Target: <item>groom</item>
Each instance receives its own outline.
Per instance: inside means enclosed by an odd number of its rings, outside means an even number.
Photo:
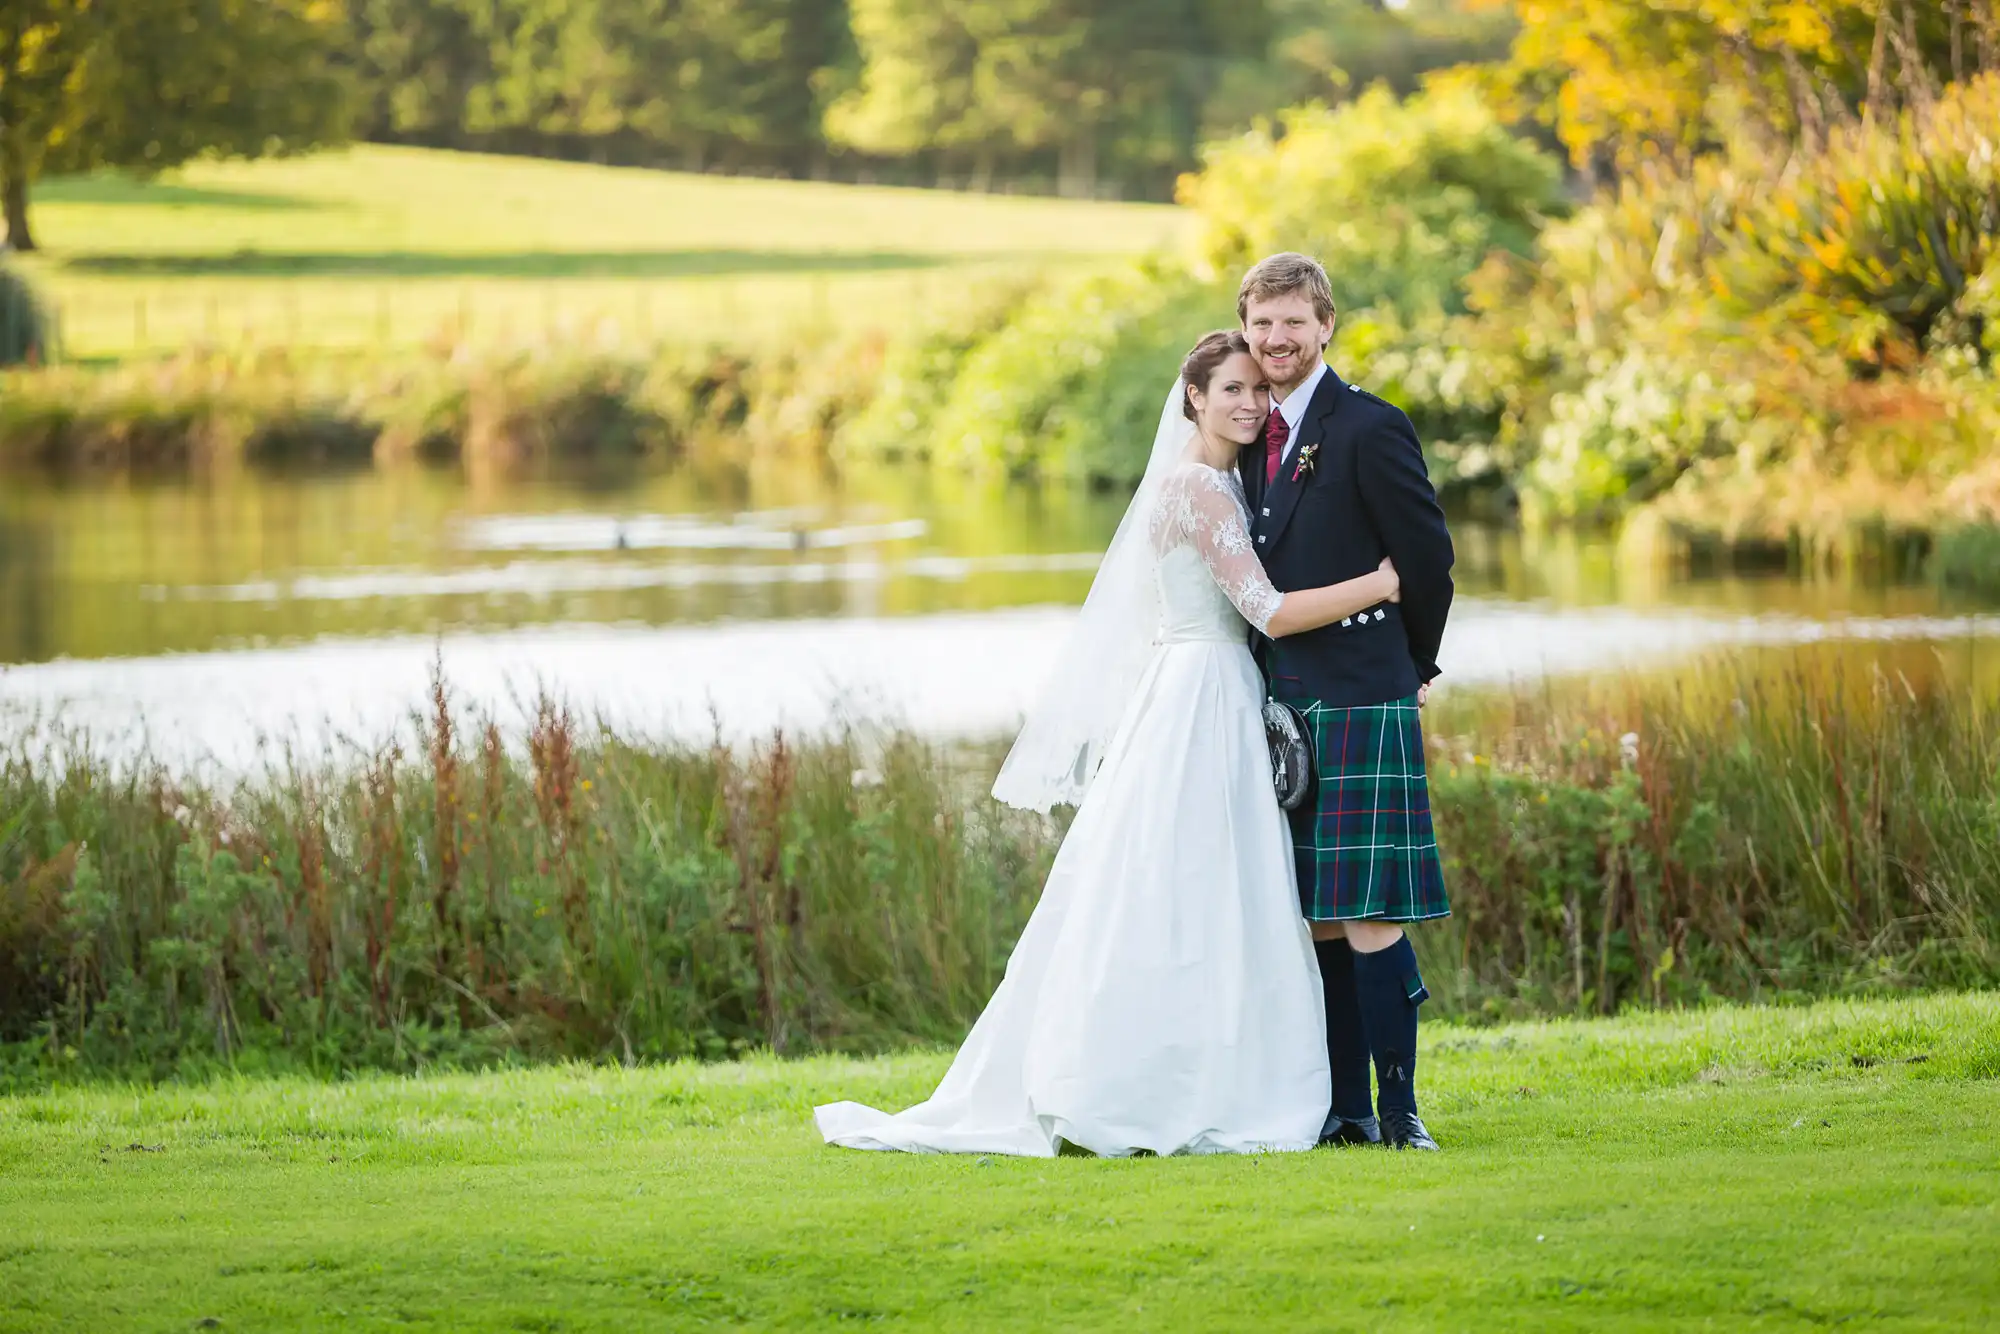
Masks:
[[[1252,511],[1255,549],[1277,590],[1322,587],[1373,570],[1386,555],[1400,574],[1403,599],[1312,632],[1263,643],[1259,655],[1272,696],[1301,709],[1315,737],[1318,765],[1316,795],[1291,816],[1300,895],[1322,973],[1333,1099],[1320,1142],[1437,1150],[1418,1114],[1414,1086],[1418,1007],[1428,997],[1404,925],[1449,913],[1430,813],[1419,711],[1427,696],[1452,596],[1453,547],[1413,427],[1398,408],[1341,380],[1323,360],[1337,317],[1329,279],[1319,263],[1301,254],[1278,254],[1259,263],[1243,278],[1237,306],[1243,331],[1273,393],[1265,439],[1245,448],[1238,465]],[[1379,1120],[1370,1097],[1370,1054],[1379,1086]]]

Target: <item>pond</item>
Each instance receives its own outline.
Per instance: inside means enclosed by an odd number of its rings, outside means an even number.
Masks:
[[[1003,733],[1035,696],[1126,498],[1077,488],[1001,486],[916,469],[831,474],[776,464],[753,474],[696,468],[607,486],[526,484],[474,490],[455,477],[419,472],[236,478],[203,484],[62,486],[10,477],[0,488],[0,709],[72,723],[106,742],[240,765],[271,740],[372,739],[421,705],[434,658],[462,702],[509,719],[541,688],[625,728],[688,737],[755,737],[777,726],[812,729],[840,716],[900,721],[940,735]],[[1459,598],[1442,661],[1451,686],[1666,663],[1709,647],[1841,640],[1929,642],[1970,660],[2000,628],[1993,608],[1947,598],[1928,584],[1690,571],[1619,547],[1610,536],[1535,537],[1508,526],[1459,521]]]

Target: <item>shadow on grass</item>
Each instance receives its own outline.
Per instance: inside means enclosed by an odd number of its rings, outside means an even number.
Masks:
[[[459,253],[412,251],[337,253],[290,253],[243,250],[228,254],[95,254],[70,257],[63,267],[72,272],[129,277],[293,277],[328,276],[416,278],[454,277],[581,278],[665,278],[737,275],[862,272],[941,267],[956,261],[949,255],[890,252],[812,252],[744,250],[701,250]]]
[[[158,181],[143,181],[112,175],[96,175],[48,180],[35,186],[35,202],[125,206],[221,208],[260,211],[300,211],[330,208],[326,201],[262,192],[218,190]]]

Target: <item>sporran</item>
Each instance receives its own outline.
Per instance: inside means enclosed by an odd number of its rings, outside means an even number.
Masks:
[[[1296,707],[1268,698],[1263,705],[1263,718],[1270,754],[1275,792],[1281,809],[1290,812],[1302,807],[1311,796],[1316,774],[1316,759],[1312,733],[1303,715]]]

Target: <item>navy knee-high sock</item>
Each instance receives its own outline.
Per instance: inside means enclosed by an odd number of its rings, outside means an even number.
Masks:
[[[1346,938],[1315,940],[1314,945],[1323,984],[1327,1048],[1332,1078],[1332,1114],[1350,1120],[1362,1120],[1372,1115],[1368,1046],[1355,981],[1355,954]]]
[[[1379,1086],[1379,1108],[1385,1116],[1396,1109],[1415,1113],[1414,1073],[1419,1004],[1429,996],[1422,983],[1414,951],[1406,936],[1388,948],[1370,953],[1354,952],[1353,965],[1358,1003]]]

